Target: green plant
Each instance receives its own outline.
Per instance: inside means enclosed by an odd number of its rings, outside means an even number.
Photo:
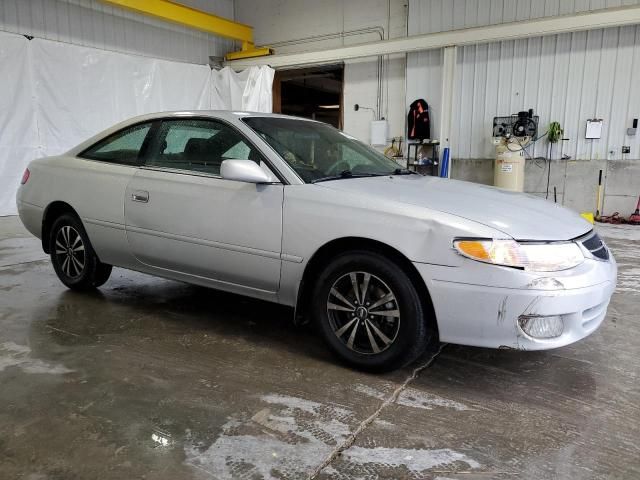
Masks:
[[[548,131],[548,138],[549,142],[553,144],[558,142],[562,138],[563,134],[563,130],[559,122],[554,121],[549,124]]]

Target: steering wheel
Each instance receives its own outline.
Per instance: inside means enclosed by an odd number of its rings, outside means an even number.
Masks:
[[[302,160],[292,152],[288,150],[283,154],[283,157],[290,165],[300,167],[307,168],[311,168],[313,167]]]
[[[330,169],[325,172],[329,176],[337,175],[346,170],[350,170],[351,168],[348,162],[344,161],[339,161],[341,162],[336,162]]]

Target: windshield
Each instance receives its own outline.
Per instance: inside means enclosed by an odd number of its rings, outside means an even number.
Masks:
[[[242,120],[264,139],[298,174],[307,183],[333,179],[398,174],[403,173],[398,164],[352,137],[326,124],[302,120],[273,117],[247,117]]]

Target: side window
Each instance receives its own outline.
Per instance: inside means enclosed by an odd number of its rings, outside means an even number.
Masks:
[[[80,157],[90,159],[133,166],[138,165],[138,158],[144,142],[151,127],[151,123],[146,123],[133,126],[120,131],[102,140],[80,154]]]
[[[222,123],[211,120],[183,120],[168,120],[163,122],[155,144],[147,161],[146,165],[201,172],[219,176],[222,161],[229,159],[236,159],[253,160],[260,163],[262,157],[256,149],[236,130]]]

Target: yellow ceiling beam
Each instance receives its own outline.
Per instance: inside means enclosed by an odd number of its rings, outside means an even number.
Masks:
[[[251,47],[253,48],[244,49],[240,51],[232,52],[225,55],[225,60],[229,61],[250,58],[270,55],[273,54],[273,49],[266,47]]]
[[[253,47],[253,27],[167,0],[101,0],[105,3],[141,14],[152,16],[167,21],[183,25],[209,33],[242,42],[242,52],[234,52],[228,55],[242,54],[241,58],[253,57],[271,54],[272,50],[265,47],[257,49]]]

